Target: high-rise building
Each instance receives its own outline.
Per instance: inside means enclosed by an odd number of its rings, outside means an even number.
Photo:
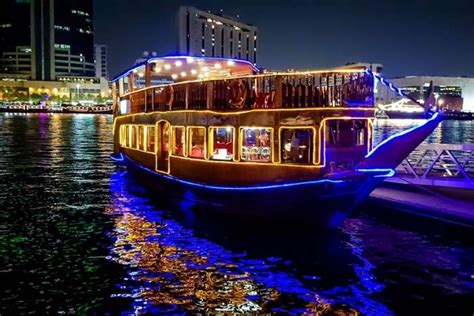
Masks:
[[[108,66],[107,51],[107,47],[106,45],[102,45],[96,44],[95,47],[95,57],[96,73],[96,77],[101,78],[107,78],[108,80]]]
[[[181,55],[218,57],[233,58],[247,60],[253,63],[257,63],[257,29],[255,26],[241,22],[236,19],[219,14],[214,14],[191,7],[181,7],[178,14],[179,40],[179,52]]]
[[[60,77],[74,76],[95,77],[94,52],[93,19],[93,0],[70,0],[66,1],[44,0],[0,0],[0,72],[21,75],[25,75],[34,80],[55,80]]]

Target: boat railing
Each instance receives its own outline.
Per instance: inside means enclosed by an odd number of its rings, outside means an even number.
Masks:
[[[422,144],[413,151],[396,169],[397,177],[390,181],[397,181],[401,179],[405,181],[414,182],[418,184],[437,185],[452,187],[458,187],[474,189],[474,144]]]
[[[189,110],[211,110],[224,111],[281,108],[338,107],[373,107],[373,77],[368,73],[356,71],[352,72],[337,72],[273,75],[260,75],[227,79],[196,81],[149,87],[126,93],[123,98],[130,100],[130,113],[158,111]]]

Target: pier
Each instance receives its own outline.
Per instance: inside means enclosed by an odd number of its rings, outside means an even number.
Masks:
[[[380,187],[373,191],[370,197],[373,203],[380,204],[403,211],[433,218],[465,226],[474,227],[474,144],[459,145],[455,144],[423,144],[416,149],[397,167],[395,176],[387,179]]]

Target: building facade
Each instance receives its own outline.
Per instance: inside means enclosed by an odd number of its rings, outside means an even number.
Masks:
[[[191,7],[180,7],[178,15],[179,52],[181,55],[232,58],[246,60],[255,64],[257,61],[257,28],[252,25],[244,23],[235,19],[218,14],[214,14]]]
[[[38,100],[65,103],[81,103],[90,102],[101,103],[108,98],[109,90],[106,73],[102,69],[107,62],[100,56],[101,67],[100,76],[96,77],[93,18],[93,0],[0,0],[0,101],[38,102]]]
[[[427,93],[430,82],[433,81],[434,89],[434,94],[437,100],[437,103],[440,109],[450,111],[461,111],[474,112],[474,78],[462,77],[428,76],[409,76],[405,77],[389,79],[395,86],[400,88],[411,97],[422,101]],[[379,104],[389,104],[397,101],[401,98],[394,94],[391,90],[380,84],[377,94],[377,99]]]
[[[109,78],[108,69],[108,58],[107,47],[106,45],[102,45],[96,44],[95,47],[95,60],[96,72],[95,76],[98,78],[104,78],[108,79]]]
[[[1,0],[0,5],[0,67],[2,73],[29,75],[30,80],[55,80],[59,77],[66,76],[95,77],[93,21],[93,0],[70,0],[66,1],[44,0]]]

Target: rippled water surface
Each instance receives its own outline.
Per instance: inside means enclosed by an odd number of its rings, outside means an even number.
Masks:
[[[38,314],[164,313],[206,312],[307,313],[355,315],[357,311],[368,315],[419,314],[473,315],[474,267],[472,232],[430,222],[383,210],[365,208],[344,222],[337,231],[322,232],[311,226],[212,217],[206,214],[193,212],[189,202],[171,200],[145,189],[122,167],[114,166],[108,158],[111,151],[111,117],[86,115],[18,115],[0,114],[0,131],[0,315],[14,315],[34,312]],[[452,142],[472,134],[461,135],[454,122],[448,122],[429,139],[433,141]],[[378,135],[392,133],[395,127],[379,122]],[[473,131],[470,122],[463,127]]]

